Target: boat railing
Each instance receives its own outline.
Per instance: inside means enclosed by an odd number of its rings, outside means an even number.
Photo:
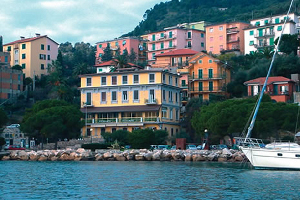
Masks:
[[[261,139],[251,138],[246,138],[238,137],[233,138],[235,139],[236,145],[244,147],[258,148],[262,148],[266,146],[265,145]]]

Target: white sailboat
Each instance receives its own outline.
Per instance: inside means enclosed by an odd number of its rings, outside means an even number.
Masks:
[[[241,144],[240,148],[248,159],[254,168],[266,168],[289,169],[300,169],[300,145],[295,143],[283,142],[275,142],[267,145],[263,145],[262,140],[250,138],[252,129],[253,129],[257,114],[267,83],[273,64],[276,55],[278,51],[278,49],[281,39],[286,23],[289,14],[293,3],[293,0],[292,0],[290,5],[284,25],[277,45],[275,49],[269,69],[262,89],[259,96],[257,104],[255,108],[251,122],[248,128],[247,134],[245,138],[237,138],[237,141]]]

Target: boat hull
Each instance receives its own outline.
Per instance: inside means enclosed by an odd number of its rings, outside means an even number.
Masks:
[[[241,149],[252,165],[253,167],[258,168],[267,168],[288,169],[300,169],[300,149],[294,150],[270,149],[262,148],[253,148],[241,147]]]

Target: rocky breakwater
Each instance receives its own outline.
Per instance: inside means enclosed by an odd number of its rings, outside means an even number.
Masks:
[[[72,149],[58,150],[48,150],[30,151],[18,150],[10,151],[10,154],[2,157],[2,160],[12,160],[35,161],[132,161],[188,161],[192,161],[196,162],[203,161],[231,162],[241,162],[247,160],[244,154],[240,151],[230,149],[216,150],[157,150],[151,151],[146,149],[142,149],[136,150],[137,149],[123,151],[117,150],[97,150],[94,152],[81,148],[76,150]]]

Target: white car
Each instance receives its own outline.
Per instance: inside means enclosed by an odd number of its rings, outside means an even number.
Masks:
[[[197,149],[196,145],[187,145],[186,149],[191,150],[197,150]]]

